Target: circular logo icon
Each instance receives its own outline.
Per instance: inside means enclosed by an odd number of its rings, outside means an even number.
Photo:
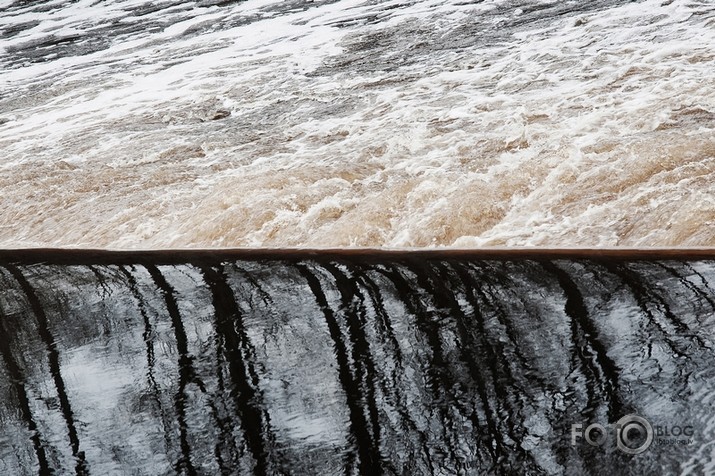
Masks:
[[[631,414],[623,417],[616,423],[616,429],[617,433],[616,437],[618,449],[624,453],[632,455],[640,454],[648,449],[652,443],[654,435],[652,426],[647,420],[640,416]]]

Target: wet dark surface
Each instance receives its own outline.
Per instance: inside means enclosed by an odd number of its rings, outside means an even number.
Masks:
[[[715,362],[712,339],[715,308],[715,261],[629,261],[625,259],[489,259],[350,255],[260,257],[228,260],[209,255],[171,263],[147,254],[94,264],[81,259],[45,259],[35,265],[6,253],[0,256],[0,467],[2,474],[621,474],[712,473],[713,409]],[[630,449],[645,449],[637,455],[617,448],[616,422],[633,413],[648,419],[655,436],[647,449],[643,434],[629,434]],[[602,446],[587,445],[580,432],[594,422],[608,431]]]

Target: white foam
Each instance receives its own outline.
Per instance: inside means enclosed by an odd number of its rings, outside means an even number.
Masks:
[[[253,0],[228,7],[149,13],[141,21],[174,21],[161,31],[131,33],[98,52],[5,68],[0,73],[0,117],[9,120],[0,126],[1,167],[6,178],[0,182],[0,246],[67,245],[122,247],[201,246],[463,246],[514,245],[585,246],[712,245],[714,209],[706,180],[715,165],[715,81],[711,73],[715,40],[711,14],[692,15],[704,7],[688,0],[636,2],[595,12],[555,18],[499,37],[499,30],[517,13],[500,0],[471,6],[461,2],[429,0],[408,6],[345,1],[291,12],[270,12],[279,2]],[[133,21],[123,9],[145,2],[99,3],[80,1],[51,13],[15,12],[0,19],[0,26],[35,20],[40,24],[5,41],[5,51],[47,35],[81,35],[105,21]],[[483,18],[485,31],[457,35]],[[230,110],[230,118],[211,121],[218,109]],[[218,27],[195,34],[189,30],[214,23]],[[0,63],[7,66],[12,54],[3,53]],[[520,20],[530,14],[521,6]]]

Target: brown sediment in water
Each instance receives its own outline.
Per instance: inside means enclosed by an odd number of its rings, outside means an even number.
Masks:
[[[712,9],[697,1],[658,3],[647,9],[610,0],[523,10],[518,16],[492,5],[446,3],[428,14],[400,4],[372,27],[342,24],[344,18],[379,8],[369,2],[357,8],[312,2],[309,13],[285,12],[261,19],[265,35],[240,46],[233,39],[254,36],[252,17],[232,31],[221,31],[246,12],[239,4],[220,7],[228,22],[205,19],[219,28],[177,37],[137,27],[110,42],[132,41],[130,56],[123,47],[86,57],[69,48],[74,63],[68,68],[36,45],[55,42],[56,21],[77,32],[91,25],[89,11],[73,19],[73,6],[57,18],[28,4],[18,8],[53,25],[49,31],[33,27],[10,39],[7,54],[0,54],[0,81],[14,85],[0,99],[0,247],[180,248],[271,247],[329,248],[350,247],[441,247],[464,248],[506,246],[581,247],[715,247],[715,202],[710,181],[715,171],[715,79],[708,69],[713,57]],[[288,24],[344,25],[329,32],[320,28],[298,28],[288,41],[282,15],[297,15]],[[119,12],[105,11],[109,39],[124,22],[111,21]],[[151,13],[167,25],[184,17],[159,11]],[[76,8],[104,11],[96,4]],[[0,29],[14,20],[0,17]],[[193,11],[191,21],[199,23],[201,14]],[[44,61],[23,64],[21,58]],[[310,51],[296,45],[314,44]]]

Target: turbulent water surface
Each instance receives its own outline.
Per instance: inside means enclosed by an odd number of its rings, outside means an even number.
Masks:
[[[515,0],[394,0],[190,1],[0,0],[0,246],[68,245],[135,248],[206,246],[419,246],[530,245],[627,246],[715,245],[715,205],[710,178],[715,170],[715,12],[712,0],[581,1]]]
[[[429,257],[353,258],[343,256],[173,259],[146,257],[117,260],[33,263],[0,258],[0,452],[1,474],[268,474],[396,474],[591,474],[595,475],[708,474],[715,472],[715,347],[715,261],[533,260],[438,259]],[[621,441],[613,425],[631,414],[647,419],[653,440],[638,432]],[[601,435],[583,432],[593,423],[606,429],[601,446],[589,446],[583,435],[600,442]],[[630,454],[617,444],[624,441],[639,454]]]

